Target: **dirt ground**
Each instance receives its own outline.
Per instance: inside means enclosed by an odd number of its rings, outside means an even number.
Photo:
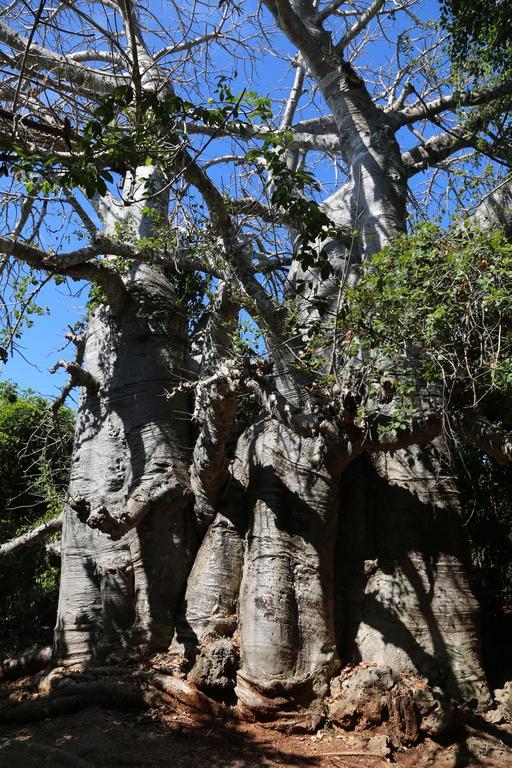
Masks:
[[[470,724],[465,723],[439,743],[427,739],[410,749],[391,750],[383,730],[350,733],[328,727],[313,735],[286,735],[260,725],[198,720],[184,709],[157,706],[142,713],[125,712],[93,706],[73,714],[42,720],[28,725],[0,726],[0,764],[1,768],[119,768],[306,768],[377,768],[388,765],[410,768],[425,766],[432,768],[512,768],[512,726],[496,726],[479,719]]]

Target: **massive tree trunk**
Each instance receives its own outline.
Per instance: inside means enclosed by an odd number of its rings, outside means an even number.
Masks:
[[[182,655],[191,680],[207,692],[236,698],[239,715],[271,720],[317,724],[329,682],[346,661],[364,661],[422,675],[457,698],[485,701],[489,695],[479,660],[475,601],[471,594],[457,496],[442,447],[407,449],[388,456],[354,458],[343,442],[313,431],[307,434],[269,413],[241,436],[228,469],[225,452],[235,408],[234,390],[217,378],[208,398],[195,409],[202,422],[194,449],[186,415],[191,412],[183,387],[170,401],[166,396],[188,373],[187,324],[166,278],[154,267],[134,267],[125,283],[126,297],[118,309],[99,308],[90,320],[84,365],[94,379],[81,399],[68,507],[64,526],[62,583],[55,643],[57,657],[66,663],[137,645],[165,649]],[[349,181],[324,204],[337,222],[359,232],[350,245],[332,241],[319,246],[327,249],[335,274],[325,284],[314,270],[303,273],[298,262],[292,266],[290,283],[303,276],[311,283],[305,301],[321,292],[335,309],[346,278],[357,279],[357,266],[405,229],[406,176],[394,132],[356,74],[319,37],[319,46],[302,52],[335,118]],[[275,358],[276,389],[295,407],[312,413],[311,378],[293,362],[302,342],[292,345],[276,335],[274,318],[265,318],[269,328],[268,348]],[[228,233],[222,242],[234,258],[233,274],[243,285],[228,216],[219,216],[219,196],[206,186],[213,213]],[[309,318],[302,310],[304,298],[298,300],[301,328],[297,336],[307,337]],[[326,325],[326,343],[336,345],[336,334]],[[202,379],[216,369],[205,357]],[[139,235],[148,236],[139,205]],[[215,679],[214,659],[222,661]],[[229,324],[236,311],[228,306]]]
[[[175,390],[179,383],[190,376],[187,317],[168,279],[159,268],[134,262],[117,288],[91,315],[86,334],[83,366],[90,380],[83,386],[77,417],[76,434],[62,540],[62,574],[55,639],[55,657],[66,664],[133,646],[164,649],[169,645],[174,629],[175,612],[199,542],[194,519],[189,467],[192,444],[189,393]],[[149,237],[165,197],[154,202],[149,214],[142,200],[125,209],[108,197],[101,210],[107,233],[122,225],[139,237]],[[140,195],[159,177],[152,168],[139,168],[135,185],[128,175],[124,189]]]
[[[457,495],[443,446],[420,447],[353,461],[344,444],[324,435],[304,436],[269,415],[241,435],[228,469],[224,453],[235,408],[233,390],[219,382],[195,411],[201,421],[195,447],[188,417],[192,410],[186,388],[175,389],[191,372],[186,319],[166,276],[155,267],[134,265],[125,280],[122,301],[96,309],[88,325],[84,367],[92,377],[80,401],[74,459],[63,536],[62,582],[55,641],[56,658],[66,664],[141,646],[181,654],[192,681],[206,692],[236,701],[241,716],[312,726],[319,721],[330,680],[345,662],[364,661],[423,676],[457,698],[487,701],[488,692],[478,655],[477,608],[468,583],[466,556]],[[350,251],[335,244],[337,273],[326,293],[335,300],[339,284],[353,265],[388,238],[396,224],[394,214],[383,218],[383,193],[364,210],[376,229],[365,249]],[[285,396],[307,411],[312,401],[302,372],[277,360],[276,381]],[[203,357],[203,376],[211,373],[230,341],[223,324]],[[351,184],[328,204],[336,206],[339,221],[352,221]],[[235,308],[222,300],[212,314],[224,305],[227,325],[232,326]],[[212,670],[220,642],[224,656],[218,680]],[[357,158],[364,164],[362,147]]]
[[[341,460],[332,456],[324,438],[300,438],[286,428],[271,422],[262,425],[254,435],[247,495],[248,523],[239,609],[241,656],[241,668],[238,674],[236,691],[242,706],[265,717],[288,707],[306,706],[326,693],[329,680],[339,667],[334,628],[334,549],[337,527],[337,485],[341,469]]]
[[[144,267],[129,287],[123,308],[114,316],[107,307],[96,310],[88,325],[84,365],[97,382],[97,389],[83,390],[79,408],[69,494],[63,530],[61,587],[55,642],[57,657],[69,662],[90,656],[94,650],[115,648],[135,642],[165,649],[172,638],[174,614],[198,542],[194,528],[188,468],[191,445],[188,395],[168,396],[187,369],[187,322],[168,283],[158,272]],[[142,515],[137,527],[121,517]]]
[[[86,333],[82,366],[62,364],[82,388],[62,542],[62,576],[54,649],[54,660],[66,664],[166,648],[200,689],[237,705],[238,716],[296,724],[318,724],[330,681],[346,663],[389,666],[394,674],[419,674],[457,699],[487,701],[489,694],[479,660],[477,607],[470,588],[465,533],[447,447],[441,442],[384,453],[367,453],[378,441],[354,436],[363,362],[345,354],[354,329],[343,327],[341,308],[346,285],[357,283],[361,265],[406,230],[408,179],[429,166],[438,168],[463,147],[475,148],[475,132],[504,116],[512,82],[450,94],[429,76],[434,46],[430,24],[425,39],[425,73],[416,52],[399,70],[367,79],[348,47],[362,34],[369,43],[376,37],[367,24],[390,9],[380,0],[349,4],[296,0],[262,0],[286,42],[285,57],[296,47],[297,76],[279,126],[249,90],[234,99],[223,76],[207,105],[189,103],[211,91],[199,52],[202,44],[243,51],[262,32],[242,20],[240,49],[228,27],[229,3],[221,3],[217,31],[199,34],[218,8],[193,9],[182,40],[180,3],[160,20],[177,28],[156,54],[159,33],[147,33],[151,3],[98,0],[114,21],[98,50],[76,50],[91,21],[74,3],[59,4],[78,25],[69,37],[41,34],[43,4],[34,21],[25,7],[12,29],[1,19],[0,39],[8,70],[0,127],[3,155],[0,177],[13,161],[21,184],[34,156],[38,184],[81,184],[105,194],[96,209],[105,226],[101,237],[80,192],[64,190],[90,237],[90,243],[65,254],[36,248],[47,200],[32,233],[27,223],[38,195],[32,182],[11,237],[0,237],[0,252],[50,274],[89,280],[105,292],[95,295]],[[292,176],[295,168],[316,172],[306,153],[325,152],[345,180],[320,206],[331,221],[324,229],[314,203],[308,218],[307,175]],[[205,304],[205,319],[194,331],[173,288],[179,276],[206,275],[219,292]],[[270,361],[240,353],[231,336],[242,307],[261,331]],[[499,189],[476,211],[479,222],[500,219],[511,199]],[[261,412],[244,432],[236,423],[238,396],[259,398]],[[325,102],[326,113],[311,100],[293,122],[305,77]],[[230,141],[254,141],[248,154],[225,155]],[[458,110],[461,122],[438,134],[439,117]],[[48,78],[57,95],[49,105],[38,100]],[[400,146],[402,128],[409,126],[420,144]],[[410,22],[407,2],[396,25],[400,38]],[[248,177],[224,176],[231,163]],[[23,143],[21,172],[15,160]],[[284,152],[287,173],[279,171]]]
[[[350,466],[342,480],[341,534],[338,541],[338,570],[339,608],[342,626],[342,657],[351,662],[363,661],[388,666],[399,672],[418,673],[458,700],[476,700],[483,705],[490,699],[479,656],[478,607],[470,588],[468,546],[456,486],[442,445],[431,446],[398,451],[394,454],[360,458]]]

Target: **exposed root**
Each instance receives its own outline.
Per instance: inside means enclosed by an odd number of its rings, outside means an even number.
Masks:
[[[26,688],[12,693],[0,708],[0,723],[26,723],[52,717],[74,713],[93,704],[124,709],[140,709],[157,703],[166,706],[180,705],[207,718],[226,719],[236,717],[234,708],[212,699],[192,685],[177,677],[157,672],[144,672],[132,669],[99,667],[82,670],[54,669],[49,674],[32,679],[28,693]],[[122,680],[94,679],[118,675]]]
[[[178,678],[168,675],[156,673],[140,673],[139,677],[150,685],[155,687],[177,701],[181,704],[205,715],[218,718],[226,718],[233,717],[234,711],[232,707],[215,701],[197,689],[197,688]]]
[[[52,648],[48,646],[35,651],[25,653],[14,659],[5,659],[0,666],[0,679],[5,680],[12,680],[25,675],[37,672],[50,664],[52,657]]]
[[[143,691],[126,683],[108,682],[99,681],[78,683],[73,681],[46,695],[28,700],[15,702],[10,701],[0,708],[0,722],[7,723],[26,723],[76,712],[91,705],[99,705],[125,709],[140,709],[146,706],[150,701]]]
[[[0,740],[0,764],[8,765],[12,768],[29,768],[34,765],[50,765],[56,768],[95,768],[92,763],[63,750],[53,747],[29,741],[23,738]]]

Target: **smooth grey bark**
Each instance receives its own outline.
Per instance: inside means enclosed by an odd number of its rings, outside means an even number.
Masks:
[[[475,602],[469,589],[457,498],[441,452],[427,448],[409,449],[384,458],[360,459],[351,466],[346,447],[319,436],[302,436],[276,418],[266,417],[241,437],[230,467],[226,457],[235,408],[236,381],[229,385],[229,374],[212,385],[203,403],[197,395],[198,440],[180,414],[191,412],[186,389],[175,390],[189,368],[186,323],[167,280],[156,267],[135,266],[125,283],[126,298],[116,310],[99,309],[90,321],[83,367],[98,385],[82,392],[68,510],[63,533],[62,585],[56,636],[56,657],[66,662],[136,644],[165,649],[171,640],[179,599],[184,590],[172,648],[193,660],[199,648],[225,634],[240,644],[241,659],[235,690],[242,713],[271,720],[314,705],[327,691],[329,680],[346,659],[389,665],[396,671],[419,672],[458,697],[485,700],[488,694],[478,657]],[[285,0],[267,3],[282,29],[299,48],[331,111],[341,153],[348,169],[349,181],[323,204],[337,222],[360,233],[349,244],[332,241],[318,245],[328,252],[335,275],[323,285],[314,270],[307,275],[334,308],[346,279],[357,279],[357,266],[405,229],[407,177],[391,119],[373,103],[365,85],[314,20],[301,27]],[[220,193],[192,162],[185,161],[186,179],[201,190],[231,262],[228,273],[242,293],[255,292],[257,310],[270,306],[232,237],[233,228]],[[268,346],[275,358],[275,376],[279,392],[307,413],[312,405],[311,378],[294,364],[303,340],[293,347],[278,332],[279,317],[261,316],[268,325]],[[140,202],[116,211],[106,199],[106,231],[134,217],[138,237],[151,236],[151,221]],[[210,357],[204,355],[197,375],[207,380],[230,347],[226,328],[211,336]],[[158,173],[140,168],[138,173],[158,185]],[[304,276],[298,263],[293,264],[290,282]],[[166,197],[153,197],[153,206],[165,211]],[[227,306],[227,326],[234,320],[235,308]],[[331,329],[326,328],[327,342],[335,344]],[[164,395],[176,390],[172,403]]]
[[[360,476],[356,493],[348,480],[341,484],[340,519],[341,529],[337,568],[338,576],[337,634],[342,658],[389,665],[396,671],[420,672],[458,698],[475,698],[484,704],[490,697],[479,657],[476,602],[470,590],[458,498],[441,451],[421,446],[365,461],[367,472]],[[407,177],[393,127],[386,114],[374,105],[362,80],[343,59],[342,51],[334,49],[331,39],[305,5],[274,1],[267,4],[284,33],[299,47],[331,110],[350,177],[346,184],[323,204],[337,224],[359,231],[350,247],[334,241],[325,244],[335,275],[322,285],[313,271],[304,275],[299,264],[291,268],[293,279],[306,277],[316,283],[307,300],[315,292],[328,299],[330,309],[336,311],[337,298],[346,281],[357,280],[357,264],[379,250],[405,228]],[[382,512],[365,519],[364,511],[377,509]],[[327,332],[335,346],[337,333]],[[371,482],[372,474],[379,478],[379,484]]]
[[[87,333],[85,365],[101,384],[97,395],[83,391],[79,409],[72,471],[63,532],[61,589],[55,642],[58,657],[71,661],[89,655],[98,644],[109,647],[126,641],[128,631],[140,642],[165,647],[172,634],[173,611],[193,556],[196,536],[190,514],[191,498],[187,471],[191,439],[186,415],[189,411],[188,394],[177,394],[171,401],[166,396],[186,369],[186,323],[172,291],[161,275],[149,273],[145,267],[143,285],[135,278],[122,311],[115,318],[106,307],[97,311],[91,319]],[[119,509],[121,513],[138,493],[150,507],[145,517],[116,541],[95,525],[103,525],[105,515]]]
[[[223,496],[218,505],[218,512],[209,526],[198,552],[188,579],[185,595],[178,617],[175,640],[172,647],[174,651],[183,652],[188,660],[193,660],[200,645],[216,639],[221,636],[232,637],[238,629],[239,596],[244,554],[244,542],[247,524],[246,494],[249,478],[249,463],[252,440],[250,431],[241,436],[236,447],[234,458],[229,468],[229,476]]]
[[[56,659],[66,663],[85,660],[95,654],[132,645],[166,648],[172,637],[176,608],[198,544],[198,535],[191,512],[193,503],[188,472],[192,442],[190,426],[190,395],[186,392],[173,392],[177,384],[189,375],[187,318],[169,281],[160,269],[135,262],[125,277],[123,299],[113,308],[107,302],[93,312],[87,328],[83,367],[97,384],[96,388],[83,388],[78,411],[72,467],[62,537],[62,562],[60,595],[54,643]],[[140,237],[150,236],[152,216],[145,214],[142,200],[125,209],[106,197],[102,210],[106,231],[114,234],[116,226],[128,226]],[[150,168],[143,168],[135,181],[128,177],[124,187],[136,196],[151,183],[158,183],[158,175]],[[158,198],[152,209],[156,210],[164,203]]]
[[[247,499],[249,518],[240,597],[240,626],[241,668],[238,674],[236,691],[240,704],[254,714],[267,718],[289,708],[293,700],[296,706],[307,706],[325,694],[328,681],[339,667],[334,630],[334,551],[337,525],[337,482],[342,469],[342,461],[323,438],[301,438],[287,428],[270,421],[255,427],[250,455],[250,471]]]
[[[456,487],[442,444],[412,448],[374,457],[363,457],[350,466],[342,479],[341,529],[337,547],[338,557],[337,570],[338,616],[340,651],[344,659],[353,662],[362,661],[391,667],[394,671],[420,674],[458,700],[477,700],[481,705],[489,702],[489,693],[479,655],[478,607],[469,582],[469,554]]]
[[[362,461],[362,479],[352,488],[349,461],[345,446],[322,437],[304,437],[270,417],[243,434],[230,467],[225,459],[235,411],[236,381],[229,387],[229,373],[196,402],[199,432],[195,443],[184,414],[191,413],[188,390],[177,386],[190,369],[186,320],[164,275],[155,267],[135,266],[125,282],[126,298],[115,310],[99,309],[90,320],[83,366],[98,385],[82,391],[73,469],[63,535],[62,585],[55,641],[56,658],[67,663],[133,646],[166,649],[177,627],[172,648],[193,662],[198,650],[226,635],[241,646],[235,692],[240,712],[249,717],[309,720],[341,663],[349,659],[388,665],[395,671],[418,672],[460,698],[486,701],[488,694],[478,655],[475,603],[467,579],[457,498],[443,468],[442,455],[424,447],[398,452],[393,456]],[[303,372],[296,372],[284,355],[284,376],[277,365],[276,379],[281,392],[307,409],[312,401]],[[337,274],[328,287],[333,303],[346,272],[372,248],[369,241],[354,252],[335,242]],[[374,236],[381,246],[392,233],[396,214],[380,217],[385,190],[374,213]],[[343,219],[350,222],[353,192],[350,183],[328,204]],[[209,347],[216,362],[230,345],[226,328],[220,324]],[[206,356],[198,374],[207,379],[214,367]],[[232,323],[234,309],[227,305],[226,323]]]

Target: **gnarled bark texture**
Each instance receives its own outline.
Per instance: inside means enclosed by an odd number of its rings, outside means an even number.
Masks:
[[[192,412],[183,387],[169,400],[166,396],[191,370],[186,323],[169,283],[157,268],[135,266],[124,284],[125,298],[117,310],[99,309],[90,320],[83,365],[97,383],[84,392],[79,411],[74,463],[63,535],[62,583],[55,652],[65,663],[136,644],[166,649],[174,635],[171,651],[184,655],[184,667],[199,688],[235,694],[239,715],[313,725],[322,716],[319,704],[341,663],[358,660],[391,667],[393,672],[417,672],[458,698],[486,700],[488,692],[479,661],[475,601],[470,591],[457,496],[442,447],[416,448],[376,457],[354,458],[342,440],[298,428],[272,412],[272,397],[266,414],[241,436],[229,465],[229,443],[239,382],[230,366],[229,333],[238,309],[223,297],[212,305],[212,317],[225,315],[193,369],[199,378],[194,412],[198,420],[197,440],[183,416]],[[306,5],[266,2],[282,31],[296,45],[330,108],[348,180],[323,206],[337,223],[348,228],[349,238],[319,244],[334,270],[328,280],[294,262],[289,273],[287,301],[299,323],[279,329],[280,319],[263,313],[275,304],[261,299],[262,292],[219,191],[190,158],[177,167],[202,193],[229,264],[226,274],[256,313],[274,361],[274,379],[280,396],[307,418],[313,413],[315,376],[296,365],[298,354],[307,350],[309,322],[322,320],[305,308],[314,296],[322,296],[336,313],[345,282],[357,280],[357,267],[406,228],[407,173],[396,137],[397,125],[373,101],[365,85]],[[338,338],[326,324],[325,367],[336,361]],[[139,237],[151,236],[151,224],[140,205],[132,207]],[[294,294],[294,282],[302,278],[309,284],[299,299]],[[158,182],[158,173],[139,169],[150,180]],[[209,379],[211,385],[203,402],[201,385]],[[208,659],[220,669],[216,678],[208,668]]]
[[[197,534],[194,529],[188,471],[191,443],[188,395],[182,392],[169,399],[167,395],[186,372],[186,320],[167,281],[155,269],[135,268],[124,304],[116,316],[107,308],[97,310],[89,322],[84,364],[100,386],[96,392],[83,391],[78,413],[76,439],[62,542],[62,575],[55,644],[57,658],[70,662],[83,659],[99,648],[105,651],[135,642],[165,649],[172,638],[174,612],[197,546]]]
[[[436,445],[398,451],[394,454],[360,459],[348,469],[342,481],[341,534],[338,543],[338,567],[339,609],[342,625],[342,655],[346,660],[370,662],[391,667],[394,671],[419,673],[458,700],[475,699],[482,704],[489,700],[489,694],[479,657],[478,606],[470,588],[467,544],[456,487],[444,454]]]

